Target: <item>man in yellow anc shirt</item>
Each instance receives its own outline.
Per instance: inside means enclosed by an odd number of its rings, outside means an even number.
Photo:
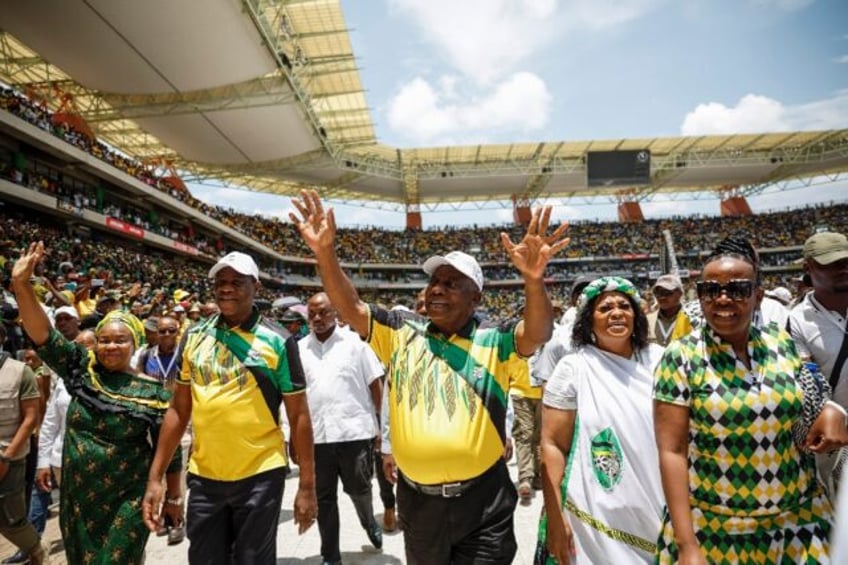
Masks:
[[[335,252],[335,222],[332,210],[325,212],[316,191],[304,191],[293,203],[303,217],[289,215],[316,256],[325,291],[341,317],[368,342],[387,369],[390,442],[399,475],[397,501],[404,536],[406,559],[410,565],[460,562],[511,563],[516,552],[513,518],[517,495],[503,458],[508,390],[527,358],[551,336],[553,323],[552,307],[542,278],[549,259],[569,242],[559,239],[568,226],[564,224],[546,236],[551,207],[534,211],[526,236],[516,245],[504,233],[500,237],[510,259],[523,277],[525,288],[525,315],[516,324],[482,328],[473,314],[481,301],[483,274],[475,258],[459,251],[429,258],[422,267],[431,278],[425,292],[427,317],[403,310],[388,311],[361,301],[357,292],[341,268]]]
[[[188,329],[182,344],[181,369],[170,406],[164,418],[154,459],[151,465],[142,509],[145,522],[153,532],[162,525],[159,515],[160,504],[182,505],[182,492],[163,493],[163,474],[191,418],[194,436],[187,480],[190,495],[186,515],[186,532],[189,539],[189,562],[193,564],[225,563],[276,564],[276,537],[288,459],[280,426],[280,406],[283,402],[291,429],[291,441],[298,458],[299,482],[294,504],[294,519],[301,534],[313,524],[317,513],[313,452],[313,435],[305,391],[306,385],[296,342],[285,329],[264,317],[255,305],[255,296],[260,287],[258,267],[249,255],[234,251],[223,257],[208,271],[220,313]]]

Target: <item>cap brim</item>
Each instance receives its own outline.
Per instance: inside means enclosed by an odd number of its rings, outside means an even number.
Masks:
[[[440,267],[445,265],[454,266],[444,257],[439,255],[435,255],[430,257],[423,263],[422,268],[425,273],[429,275],[433,275],[436,270]]]
[[[844,250],[838,250],[836,251],[829,252],[809,258],[813,260],[817,263],[823,265],[828,265],[841,260],[848,258],[848,251]]]
[[[231,268],[236,272],[244,276],[248,276],[257,280],[253,273],[249,272],[244,272],[236,268],[232,264],[226,263],[218,263],[210,269],[208,274],[208,278],[212,279],[222,270],[227,267]]]

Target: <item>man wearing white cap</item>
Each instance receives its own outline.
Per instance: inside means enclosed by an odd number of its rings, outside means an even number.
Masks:
[[[682,307],[683,287],[681,280],[677,275],[667,274],[660,276],[651,289],[658,306],[657,310],[648,314],[648,340],[664,347],[672,340],[686,335],[692,328],[689,318]]]
[[[80,331],[79,325],[80,321],[78,311],[72,306],[63,306],[56,309],[53,315],[54,322],[57,330],[62,334],[65,339],[72,341],[76,339]]]
[[[829,232],[820,232],[808,238],[803,246],[804,270],[810,277],[813,288],[791,311],[787,325],[802,358],[816,363],[825,379],[829,380],[833,393],[832,399],[844,407],[848,407],[848,314],[848,240],[844,234]],[[828,487],[831,467],[835,462],[833,454],[817,455],[820,474]]]
[[[209,272],[220,313],[188,329],[183,342],[182,367],[170,407],[164,419],[156,454],[150,470],[143,506],[144,520],[153,532],[160,526],[159,507],[163,497],[162,477],[191,417],[195,439],[188,470],[189,499],[187,513],[187,535],[190,541],[189,558],[190,563],[219,563],[228,556],[236,563],[276,564],[276,535],[286,470],[288,463],[280,424],[279,403],[284,402],[300,473],[293,515],[301,533],[311,526],[317,515],[312,430],[305,392],[305,380],[296,342],[284,328],[262,316],[253,303],[259,286],[259,268],[248,254],[233,251],[219,260]],[[167,493],[164,504],[182,504],[181,493]]]
[[[477,260],[460,250],[427,259],[422,268],[431,277],[425,291],[427,317],[403,310],[390,311],[364,303],[341,268],[335,253],[335,223],[332,209],[325,212],[316,191],[304,191],[293,203],[303,217],[289,215],[316,257],[325,292],[351,329],[366,339],[386,368],[391,447],[399,476],[397,502],[405,541],[406,561],[409,565],[460,562],[511,564],[517,549],[512,521],[517,497],[504,460],[508,389],[525,360],[550,338],[553,325],[552,307],[544,283],[544,270],[551,257],[569,242],[560,238],[567,227],[566,223],[546,236],[551,209],[535,210],[526,235],[517,245],[504,233],[500,237],[508,256],[525,281],[525,310],[523,319],[515,324],[483,328],[473,316],[482,296],[483,274]]]

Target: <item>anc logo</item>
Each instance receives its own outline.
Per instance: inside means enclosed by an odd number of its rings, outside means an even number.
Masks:
[[[619,441],[611,428],[606,428],[593,437],[591,441],[591,453],[593,470],[598,481],[604,489],[610,490],[620,482],[623,469],[623,455]]]

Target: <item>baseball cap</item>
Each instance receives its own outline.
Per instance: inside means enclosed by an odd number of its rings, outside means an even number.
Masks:
[[[675,275],[667,274],[665,275],[661,275],[653,285],[652,289],[659,287],[670,291],[683,290],[682,281]]]
[[[114,295],[115,294],[108,293],[101,295],[98,299],[96,303],[98,305],[108,302],[117,302],[119,298]]]
[[[67,315],[74,318],[79,319],[79,315],[76,309],[72,306],[63,306],[56,309],[54,313],[54,319],[61,315]]]
[[[440,267],[446,265],[452,266],[458,271],[473,281],[480,291],[483,287],[483,276],[481,268],[477,261],[472,256],[460,251],[453,251],[443,256],[436,255],[429,258],[425,261],[422,267],[424,272],[428,275],[432,276],[435,271]]]
[[[285,312],[283,312],[279,320],[284,323],[294,322],[298,321],[305,322],[307,319],[298,312],[288,308]]]
[[[844,235],[840,233],[830,232],[821,232],[813,235],[806,240],[803,247],[803,253],[804,259],[812,259],[817,263],[823,265],[827,265],[843,259],[848,258],[848,238]]]
[[[187,291],[182,289],[178,289],[173,292],[173,299],[177,302],[181,302],[185,298],[191,294]]]
[[[587,285],[600,276],[594,275],[578,275],[573,282],[571,287],[569,296],[571,297],[572,301],[576,301],[578,296]]]
[[[765,295],[778,301],[787,306],[792,300],[792,293],[788,288],[781,286],[765,291]]]
[[[242,275],[251,276],[257,281],[259,277],[259,270],[253,258],[246,254],[241,252],[234,251],[221,258],[210,270],[208,274],[208,278],[214,278],[217,273],[225,267],[229,267]]]

